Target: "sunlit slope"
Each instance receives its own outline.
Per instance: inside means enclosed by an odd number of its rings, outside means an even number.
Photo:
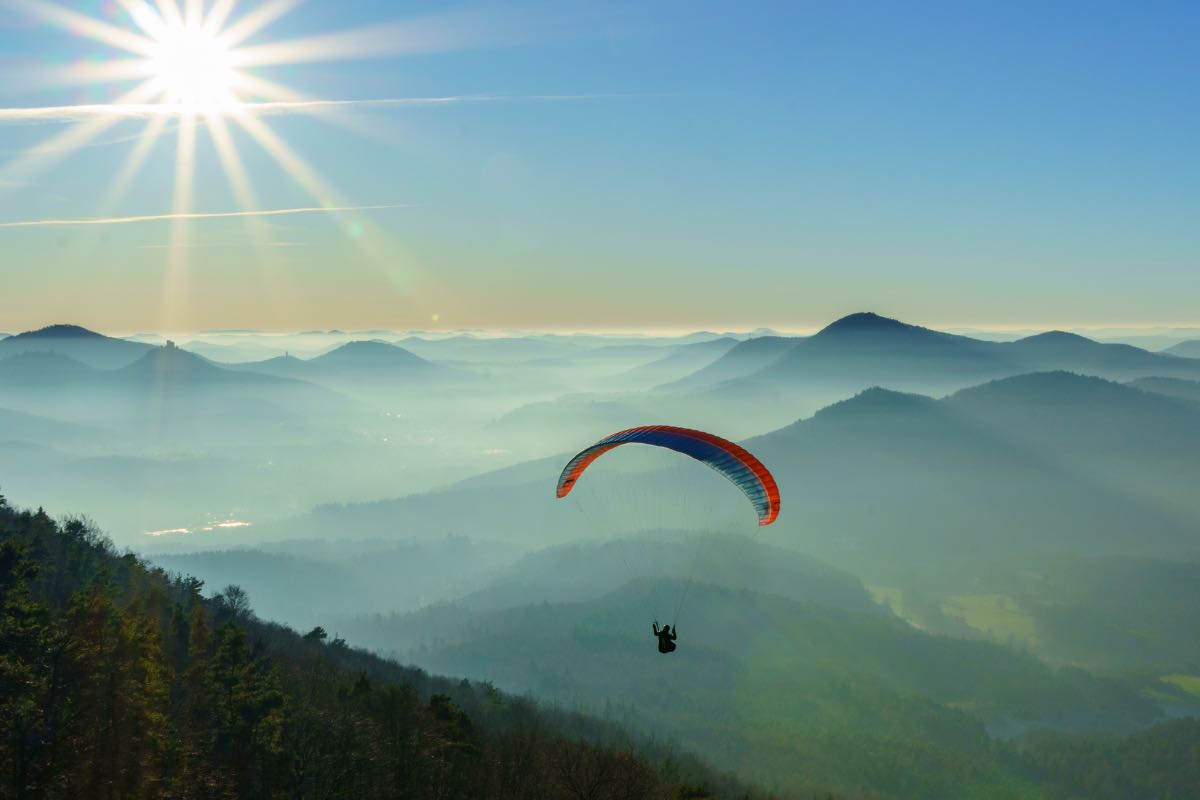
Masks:
[[[1033,624],[1039,653],[1060,663],[1078,664],[1111,673],[1140,675],[1152,679],[1167,673],[1200,674],[1200,642],[1195,623],[1200,611],[1200,560],[1173,561],[1136,558],[1074,558],[1037,564],[995,583]]]
[[[1022,782],[996,755],[983,723],[1011,732],[1033,724],[1080,728],[1124,728],[1151,721],[1158,711],[1126,686],[1079,673],[1056,674],[1033,659],[990,644],[929,636],[892,617],[845,611],[756,592],[699,584],[693,587],[680,618],[680,651],[666,659],[656,652],[645,607],[663,593],[683,593],[684,582],[642,579],[597,599],[576,603],[540,603],[538,585],[528,586],[530,604],[497,611],[478,610],[455,624],[435,609],[375,624],[369,644],[387,650],[389,639],[421,665],[455,674],[487,676],[500,686],[596,711],[606,710],[628,724],[680,739],[721,764],[759,780],[797,790],[808,780],[837,785],[847,791],[877,791],[889,796],[950,796],[973,784],[1003,786]],[[584,573],[587,561],[580,560],[571,571]]]

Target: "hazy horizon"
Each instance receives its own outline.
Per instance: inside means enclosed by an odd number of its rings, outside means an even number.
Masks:
[[[490,338],[531,335],[678,337],[704,333],[746,335],[764,332],[789,336],[809,336],[836,320],[853,313],[873,313],[934,330],[965,335],[973,333],[1022,335],[1056,330],[1112,338],[1123,336],[1159,335],[1163,336],[1200,334],[1200,322],[1088,324],[1069,322],[1016,323],[1004,325],[986,325],[957,322],[933,322],[912,319],[866,308],[840,314],[811,325],[784,326],[764,322],[750,326],[718,323],[664,327],[527,327],[523,328],[451,327],[322,327],[271,328],[241,327],[182,329],[173,330],[116,326],[111,328],[90,325],[85,322],[47,317],[26,327],[0,322],[0,332],[10,335],[61,325],[74,325],[109,336],[124,338],[143,336],[159,336],[165,339],[191,336],[239,333],[280,336],[305,334],[346,335],[377,333],[442,336],[469,334]]]

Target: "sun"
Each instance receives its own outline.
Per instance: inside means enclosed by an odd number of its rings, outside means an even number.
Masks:
[[[134,215],[131,219],[169,219],[165,290],[170,295],[189,259],[191,219],[244,215],[251,246],[267,245],[270,229],[256,217],[275,213],[263,208],[240,149],[250,146],[274,162],[292,185],[312,201],[302,208],[342,215],[357,209],[270,124],[270,116],[296,114],[362,131],[354,119],[338,110],[361,102],[405,103],[409,101],[331,100],[313,97],[267,77],[291,65],[381,58],[405,53],[414,47],[413,23],[398,21],[293,38],[260,40],[260,34],[297,8],[303,0],[109,0],[85,3],[74,0],[0,0],[0,6],[19,5],[31,18],[106,47],[104,53],[52,66],[52,82],[109,95],[105,102],[16,110],[24,117],[69,122],[33,148],[8,161],[0,159],[0,187],[31,185],[39,175],[83,148],[133,141],[124,159],[112,159],[112,176],[99,200],[99,220],[111,217],[150,162],[173,156],[169,214]],[[223,175],[237,211],[209,214],[195,208],[197,175],[201,172]],[[349,219],[344,227],[371,261],[384,265],[395,261],[381,234],[363,238],[361,222]],[[142,128],[106,142],[99,137],[118,126],[128,129],[140,124]],[[428,20],[417,25],[423,36],[431,36]],[[200,161],[215,155],[217,171]],[[99,6],[94,14],[78,9],[82,6]],[[274,257],[264,249],[264,264]]]
[[[234,69],[231,49],[220,36],[201,26],[179,22],[164,26],[153,42],[153,47],[147,60],[147,69],[151,77],[164,90],[159,103],[174,107],[183,113],[210,114],[235,108],[239,101],[235,91],[239,81],[238,72]]]

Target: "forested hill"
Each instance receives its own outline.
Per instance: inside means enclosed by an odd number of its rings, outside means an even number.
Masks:
[[[152,568],[131,554],[118,555],[100,534],[80,520],[58,524],[43,512],[16,511],[0,497],[0,798],[439,798],[705,798],[749,795],[733,781],[663,746],[638,744],[613,727],[581,715],[540,709],[531,701],[502,694],[489,685],[433,677],[353,649],[317,628],[305,635],[254,618],[244,594],[234,586],[206,599],[200,581]]]
[[[16,511],[0,497],[0,800],[167,798],[210,800],[273,798],[361,798],[667,800],[752,796],[737,781],[663,745],[639,742],[612,725],[584,715],[544,709],[485,684],[438,678],[356,650],[317,627],[305,635],[257,619],[236,586],[205,598],[201,581],[148,566],[132,554],[117,554],[98,531],[81,521],[56,522],[43,512]],[[891,788],[828,792],[812,762],[795,761],[801,798],[1073,798],[1092,800],[1194,798],[1200,782],[1200,720],[1169,721],[1128,737],[1035,733],[1013,743],[979,738],[975,757],[986,779],[978,780],[967,761],[952,759],[913,778],[913,767],[929,760],[925,736],[909,734],[901,761],[868,729],[837,742],[810,732],[842,769],[864,762]],[[910,702],[883,711],[908,717],[918,727],[931,721]],[[770,725],[756,734],[782,748],[789,745]],[[848,686],[825,702],[844,705]]]

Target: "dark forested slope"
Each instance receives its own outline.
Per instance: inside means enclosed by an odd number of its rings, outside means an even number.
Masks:
[[[318,628],[305,635],[254,618],[244,593],[235,587],[205,599],[200,581],[151,568],[131,554],[117,555],[100,534],[82,522],[55,523],[43,512],[17,512],[0,498],[0,798],[385,798],[663,798],[743,795],[731,781],[661,747],[640,747],[612,727],[578,715],[541,711],[530,701],[505,696],[490,687],[435,678],[355,650]]]

